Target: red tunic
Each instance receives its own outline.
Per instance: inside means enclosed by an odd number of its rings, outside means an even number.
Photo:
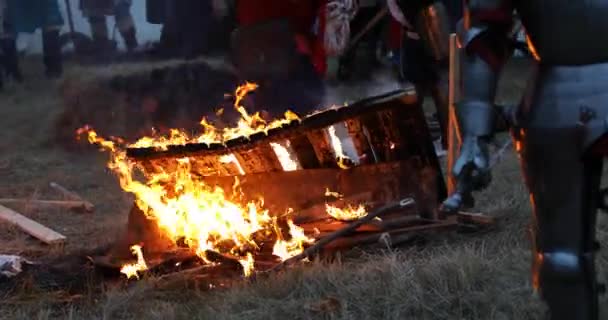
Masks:
[[[310,56],[311,60],[317,71],[321,74],[325,73],[325,55],[322,46],[322,33],[316,36],[313,32],[313,27],[323,8],[324,0],[238,0],[236,9],[237,19],[240,26],[246,26],[274,19],[287,18],[296,34],[296,42],[300,53]],[[323,30],[323,25],[318,29]]]

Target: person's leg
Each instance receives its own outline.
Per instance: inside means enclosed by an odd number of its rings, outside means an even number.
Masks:
[[[11,25],[5,20],[2,34],[0,34],[0,78],[2,75],[2,71],[7,76],[18,82],[22,82],[23,78],[20,68],[16,43],[16,35]]]
[[[46,76],[53,78],[60,77],[63,72],[63,59],[61,50],[61,46],[59,38],[59,29],[55,27],[51,27],[43,30],[43,61],[46,68]]]
[[[581,149],[580,128],[545,128],[537,127],[514,131],[515,142],[520,148],[520,158],[533,209],[533,225],[532,229],[534,245],[533,262],[533,286],[540,291],[550,310],[550,319],[581,319],[590,320],[598,318],[598,298],[599,286],[596,280],[595,263],[595,254],[599,246],[595,239],[596,217],[602,168],[602,158],[594,156],[586,156]]]
[[[137,30],[132,16],[130,11],[131,7],[131,0],[118,0],[115,4],[114,9],[114,13],[118,29],[125,43],[125,46],[129,52],[135,50],[138,46],[138,42],[136,34]]]

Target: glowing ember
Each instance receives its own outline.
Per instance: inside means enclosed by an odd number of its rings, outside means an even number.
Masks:
[[[338,161],[338,166],[342,169],[346,169],[350,168],[346,165],[346,161],[351,159],[344,153],[342,143],[339,138],[336,134],[336,130],[335,126],[329,126],[328,131],[331,145],[333,149],[335,155]]]
[[[367,211],[364,205],[360,204],[359,206],[355,207],[350,205],[344,208],[338,208],[332,205],[326,204],[326,213],[337,220],[348,221],[356,220],[361,218],[367,215]]]
[[[279,143],[270,143],[270,144],[274,151],[284,171],[295,171],[301,168],[297,160],[294,156],[289,150],[290,145],[289,141],[285,141],[284,145]]]
[[[134,194],[136,206],[150,219],[154,220],[171,240],[185,244],[205,261],[205,252],[212,251],[236,257],[242,263],[246,276],[253,271],[253,260],[260,247],[254,240],[254,234],[262,235],[267,239],[277,239],[274,245],[278,257],[283,258],[295,255],[302,251],[305,244],[313,241],[304,235],[302,229],[289,222],[289,233],[283,234],[276,219],[271,217],[267,210],[263,208],[263,200],[245,202],[239,198],[241,194],[237,179],[231,196],[219,187],[206,184],[203,178],[192,174],[192,167],[198,161],[194,158],[180,158],[173,165],[154,164],[155,171],[151,172],[138,163],[129,159],[126,154],[127,147],[154,147],[163,149],[170,145],[194,142],[221,142],[240,136],[244,136],[278,127],[299,117],[288,111],[284,119],[266,123],[257,113],[250,116],[240,104],[246,93],[254,89],[257,85],[247,84],[237,90],[235,107],[242,116],[236,128],[217,129],[205,120],[201,121],[204,131],[200,136],[192,137],[178,130],[172,130],[169,137],[146,137],[131,145],[127,145],[120,139],[107,140],[98,136],[96,132],[87,127],[78,130],[78,134],[85,135],[90,143],[98,145],[111,155],[107,165],[118,177],[122,190]],[[147,269],[139,248],[137,252],[139,262],[134,266],[127,265],[123,269],[126,276],[136,276],[137,272]],[[243,175],[244,173],[234,154],[220,157],[221,162],[235,163]],[[135,179],[144,176],[139,180]]]
[[[148,269],[147,265],[143,256],[142,247],[138,245],[133,245],[131,248],[133,255],[137,257],[137,262],[133,264],[129,264],[125,265],[121,268],[120,272],[126,275],[128,279],[135,277],[135,278],[139,279],[138,272],[144,271]]]

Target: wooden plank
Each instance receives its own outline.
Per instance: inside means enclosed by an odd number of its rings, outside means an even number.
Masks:
[[[313,148],[319,163],[320,163],[321,167],[336,167],[336,160],[329,139],[328,135],[325,129],[318,129],[316,130],[307,131],[306,135],[311,144]]]
[[[290,138],[290,143],[293,150],[297,158],[303,169],[313,169],[320,168],[320,164],[319,160],[316,155],[313,146],[306,136],[305,134],[298,134]]]
[[[452,175],[452,169],[456,160],[459,155],[459,152],[462,141],[461,140],[460,131],[456,116],[455,104],[458,99],[460,99],[461,79],[460,68],[460,49],[458,45],[458,39],[456,34],[450,34],[450,53],[449,62],[450,66],[449,75],[449,109],[448,132],[448,145],[447,172],[447,182],[448,193],[451,194],[454,192],[456,184],[455,178]]]
[[[57,244],[65,241],[66,237],[20,214],[15,211],[0,205],[0,220],[7,222],[20,228],[29,234],[47,244]]]

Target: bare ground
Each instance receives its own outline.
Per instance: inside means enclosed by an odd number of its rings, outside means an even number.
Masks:
[[[313,318],[332,319],[541,319],[543,308],[531,290],[529,272],[531,262],[527,230],[530,214],[527,194],[522,182],[516,157],[511,150],[496,168],[492,187],[477,196],[479,210],[501,218],[497,229],[481,235],[454,235],[433,237],[426,244],[374,251],[354,250],[331,262],[313,262],[266,279],[243,283],[229,289],[187,289],[180,287],[155,288],[152,281],[144,280],[126,290],[122,287],[108,287],[96,292],[66,300],[64,295],[25,289],[0,297],[0,319],[309,319]],[[48,185],[52,180],[76,191],[97,206],[94,214],[80,214],[59,210],[38,211],[30,207],[14,207],[19,211],[68,236],[68,243],[62,248],[50,248],[7,225],[0,224],[0,254],[20,254],[41,262],[85,249],[92,249],[112,242],[125,225],[131,199],[121,192],[114,177],[104,167],[105,155],[96,153],[69,153],[52,144],[52,122],[62,107],[57,91],[58,84],[40,78],[41,69],[38,62],[26,64],[27,84],[10,87],[0,95],[0,197],[59,198]],[[499,103],[515,103],[524,86],[526,63],[513,61],[506,70]],[[608,246],[608,224],[604,216],[600,216],[598,238],[604,247]],[[598,259],[600,278],[605,279],[608,274],[608,251],[602,251]]]

